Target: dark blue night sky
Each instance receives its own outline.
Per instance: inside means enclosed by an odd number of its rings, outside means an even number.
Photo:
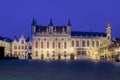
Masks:
[[[107,20],[109,20],[111,24],[112,30],[112,37],[120,37],[120,33],[119,29],[120,23],[120,0],[0,0],[0,36],[7,36],[11,38],[12,38],[16,35],[18,37],[20,37],[23,32],[26,37],[31,36],[31,23],[33,18],[35,18],[36,19],[38,24],[43,25],[48,25],[51,17],[53,20],[54,25],[66,25],[69,17],[71,20],[72,26],[72,30],[87,31],[104,32],[105,30],[105,25]]]

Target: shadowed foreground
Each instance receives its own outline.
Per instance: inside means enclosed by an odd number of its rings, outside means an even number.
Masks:
[[[46,61],[28,60],[0,60],[0,80],[119,80],[120,78],[120,68],[119,63],[104,62],[100,62],[84,61]]]

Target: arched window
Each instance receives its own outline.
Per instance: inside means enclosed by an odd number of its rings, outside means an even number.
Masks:
[[[49,48],[49,42],[47,42],[47,48]]]
[[[74,41],[72,41],[71,45],[72,43],[72,47],[74,47]]]
[[[95,43],[96,42],[92,41],[92,47],[95,47]]]
[[[96,41],[96,47],[99,47],[99,41]]]
[[[79,47],[79,41],[77,39],[76,43],[76,47]]]
[[[38,48],[38,42],[35,43],[35,48]]]
[[[87,42],[87,47],[89,47],[90,46],[90,42],[88,40]]]
[[[82,47],[85,47],[85,41],[83,39],[82,43]]]
[[[14,49],[17,49],[17,46],[15,44]]]
[[[58,44],[58,47],[60,50],[61,46],[60,41]]]
[[[67,47],[67,43],[65,41],[64,43],[64,47],[66,50]]]
[[[43,48],[43,42],[41,42],[41,48]]]
[[[53,42],[53,48],[55,48],[55,42]]]

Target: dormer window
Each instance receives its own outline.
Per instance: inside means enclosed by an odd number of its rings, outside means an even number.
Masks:
[[[46,27],[46,31],[48,31],[48,27]]]
[[[54,31],[56,31],[56,27],[54,27]]]
[[[64,27],[62,27],[62,31],[64,31]]]
[[[24,44],[24,40],[22,40],[22,44]]]

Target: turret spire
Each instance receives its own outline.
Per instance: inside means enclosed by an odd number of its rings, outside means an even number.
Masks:
[[[53,26],[52,19],[51,17],[50,21],[49,26]]]
[[[36,25],[36,20],[33,18],[32,24],[33,26]]]
[[[106,23],[106,27],[110,27],[110,22],[108,20]]]
[[[71,26],[70,17],[68,20],[67,26]]]

